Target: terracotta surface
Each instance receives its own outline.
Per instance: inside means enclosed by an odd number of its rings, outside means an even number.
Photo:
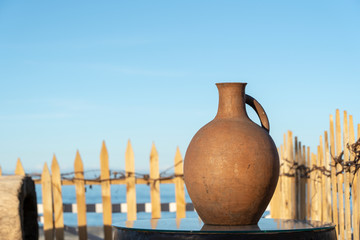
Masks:
[[[256,224],[265,210],[274,192],[279,177],[279,159],[276,147],[269,133],[269,124],[266,114],[259,103],[251,97],[245,94],[246,83],[218,83],[219,97],[219,105],[216,117],[197,132],[189,144],[184,161],[184,176],[187,189],[196,210],[204,223],[214,225],[243,225]],[[245,102],[254,108],[261,120],[262,126],[256,124],[247,117]]]

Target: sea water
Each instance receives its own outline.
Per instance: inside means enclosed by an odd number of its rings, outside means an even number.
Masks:
[[[87,185],[85,188],[86,203],[91,204],[102,203],[101,190],[101,185]],[[162,203],[166,203],[175,202],[175,184],[160,184],[160,198]],[[126,203],[126,185],[111,185],[111,200],[113,204]],[[150,186],[144,184],[136,185],[136,199],[137,203],[151,203],[150,194]],[[66,185],[62,187],[62,198],[64,204],[76,204],[76,194],[74,185]],[[87,226],[101,226],[103,223],[102,213],[87,213]],[[77,226],[77,213],[64,213],[64,224],[70,226]],[[125,221],[127,217],[127,213],[112,213],[113,223],[121,221]],[[37,183],[36,188],[37,200],[38,204],[42,204],[42,198],[41,185]],[[151,213],[143,212],[139,212],[137,215],[137,219],[151,219]],[[161,212],[161,218],[176,218],[176,212]],[[187,217],[197,217],[196,212],[190,211],[185,213]],[[191,201],[185,187],[185,197],[186,203],[191,203]]]
[[[101,190],[101,185],[87,185],[85,188],[86,203],[91,204],[102,203]],[[160,193],[161,203],[166,203],[175,202],[175,184],[160,184]],[[113,204],[126,203],[126,185],[111,185],[111,199]],[[143,184],[138,184],[136,187],[136,199],[137,203],[151,203],[150,194],[150,186]],[[76,194],[74,185],[66,185],[62,187],[62,196],[64,204],[76,204]],[[103,218],[102,213],[87,213],[87,226],[99,226],[103,225]],[[68,226],[77,226],[77,213],[64,213],[64,224]],[[127,220],[127,213],[112,213],[112,222],[114,223]],[[36,188],[37,200],[38,204],[42,203],[42,198],[41,185],[37,183]],[[151,213],[143,212],[137,212],[137,219],[151,219]],[[161,218],[176,218],[176,212],[161,212]],[[186,211],[186,218],[197,218],[198,216],[195,211]],[[185,197],[186,203],[191,203],[191,200],[185,188]],[[269,214],[269,210],[264,212],[263,217]]]

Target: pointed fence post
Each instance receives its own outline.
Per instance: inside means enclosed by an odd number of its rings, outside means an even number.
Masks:
[[[336,235],[339,236],[339,222],[338,203],[337,193],[338,191],[336,171],[337,171],[337,164],[334,158],[335,156],[335,141],[334,122],[333,115],[330,115],[330,147],[331,167],[331,175],[332,195],[332,222],[336,225],[335,229],[336,231]]]
[[[279,215],[279,204],[281,204],[280,200],[281,182],[281,176],[279,176],[278,182],[276,187],[272,198],[270,202],[270,216],[276,219],[281,217],[277,216]],[[281,157],[280,150],[278,147],[277,149],[280,160],[281,162]],[[281,175],[281,171],[280,169],[280,173]]]
[[[54,236],[53,233],[53,220],[52,195],[52,191],[51,176],[47,165],[45,162],[43,169],[43,171],[41,177],[42,193],[43,209],[44,225],[43,223],[44,234],[45,240],[52,240]]]
[[[78,225],[78,229],[79,239],[82,240],[87,240],[87,231],[86,210],[86,200],[85,193],[84,174],[84,170],[83,163],[80,156],[79,151],[77,151],[74,164],[75,176],[75,189],[76,193],[77,209]]]
[[[360,239],[359,230],[359,223],[360,225],[359,218],[359,214],[360,216],[359,209],[359,194],[358,190],[359,186],[359,176],[358,172],[359,171],[355,172],[355,166],[352,166],[351,171],[354,175],[352,180],[353,184],[351,189],[352,193],[352,207],[353,205],[352,211],[353,237],[354,235],[353,239]],[[355,143],[355,133],[354,128],[353,117],[351,114],[349,117],[349,144],[351,145]],[[352,151],[350,154],[350,162],[354,161],[355,157],[355,155]]]
[[[306,216],[306,179],[304,175],[303,177],[304,171],[303,171],[299,173],[300,181],[300,191],[299,189],[300,199],[299,197],[300,202],[299,207],[300,205],[299,219],[301,220],[305,220]],[[306,167],[305,158],[304,160],[305,152],[305,146],[303,146],[302,147],[301,142],[299,142],[299,165]]]
[[[315,220],[322,221],[322,204],[323,206],[322,199],[322,172],[319,170],[314,171],[316,172],[315,188],[316,196],[315,204],[317,205],[317,215]],[[316,162],[316,166],[321,167],[321,155],[322,157],[320,145],[317,146]]]
[[[18,157],[16,166],[15,171],[15,175],[25,176],[25,172],[22,164],[20,160],[20,157],[19,159]]]
[[[285,162],[285,141],[283,146],[282,144],[280,147],[280,185],[280,197],[279,195],[280,201],[280,206],[277,218],[286,218],[286,199],[287,199],[285,194],[286,194],[287,183],[286,182],[287,177],[285,175],[284,177],[286,163]],[[282,208],[284,207],[285,209]]]
[[[296,168],[299,164],[299,151],[298,138],[296,135],[294,138],[294,150],[293,148],[294,154],[294,165],[295,169],[294,174],[295,174],[294,178],[295,184],[295,197],[296,205],[293,207],[295,207],[296,219],[298,219],[300,215],[300,179],[299,170]]]
[[[174,180],[175,184],[175,188],[176,208],[176,218],[184,218],[186,217],[186,213],[185,192],[184,188],[183,169],[183,159],[180,152],[179,147],[177,147],[174,161],[175,171],[175,178]]]
[[[110,182],[110,176],[109,161],[108,152],[105,143],[105,141],[103,141],[100,156],[100,165],[101,173],[100,177],[101,181],[102,196],[103,210],[104,234],[104,239],[107,240],[111,240],[112,238],[112,210]]]
[[[311,178],[312,176],[311,172],[310,172],[306,180],[306,190],[307,194],[306,199],[306,218],[307,220],[311,219],[311,187],[312,182]],[[310,147],[307,147],[306,150],[306,163],[307,167],[311,170],[312,169],[311,162],[311,158]]]
[[[54,154],[51,166],[52,178],[53,201],[54,213],[54,219],[55,231],[56,239],[59,240],[63,240],[64,238],[64,230],[63,209],[62,193],[61,184],[61,179],[60,168],[57,160],[55,154]]]
[[[284,175],[283,176],[283,190],[282,197],[283,201],[284,211],[282,211],[282,215],[281,218],[287,219],[291,219],[291,190],[290,192],[291,184],[291,177]],[[288,154],[289,150],[288,148],[289,142],[287,139],[287,135],[285,133],[284,135],[284,145],[282,153],[283,173],[286,174],[290,173],[290,166]]]
[[[326,178],[325,184],[326,188],[325,192],[326,194],[325,204],[326,202],[325,215],[326,213],[324,222],[331,222],[332,220],[332,210],[331,199],[332,195],[331,184],[331,162],[329,148],[328,133],[326,130],[324,133],[324,137],[325,157],[325,162],[324,160],[325,168],[326,170],[329,175],[328,175],[324,178]]]
[[[326,221],[326,211],[325,211],[327,206],[326,199],[326,177],[322,171],[320,170],[318,170],[319,174],[318,173],[319,179],[318,177],[319,184],[321,187],[321,198],[320,203],[321,215],[320,220],[324,222]],[[323,139],[322,135],[320,135],[319,140],[320,143],[319,148],[319,160],[318,167],[323,167],[325,166],[324,159],[324,152]]]
[[[289,190],[289,199],[288,203],[289,205],[289,209],[290,219],[297,219],[297,203],[296,188],[297,190],[296,181],[296,171],[292,168],[290,166],[289,172],[292,176],[288,178],[289,187],[288,192]],[[294,156],[294,152],[293,135],[291,131],[288,131],[287,146],[287,152],[286,156],[291,165],[294,165],[295,161]]]
[[[134,154],[133,149],[130,140],[128,140],[127,146],[125,154],[125,166],[126,182],[127,194],[126,192],[127,206],[127,220],[129,221],[133,221],[137,219],[137,213],[136,196],[135,173]]]
[[[356,210],[357,211],[353,210],[355,219],[354,223],[354,227],[356,230],[355,232],[357,236],[356,237],[358,238],[355,238],[355,234],[353,239],[360,239],[360,198],[360,174],[357,170],[356,177],[354,180],[354,183],[356,180],[356,183],[354,187],[354,192],[356,192],[356,199],[354,196],[354,205],[356,206]],[[356,140],[359,140],[360,138],[360,124],[358,124],[357,127],[357,136]],[[354,143],[355,141],[355,137],[354,138]],[[355,133],[353,134],[355,135]]]
[[[150,156],[150,177],[151,181],[150,190],[151,199],[152,213],[152,217],[153,219],[157,218],[161,218],[161,211],[160,190],[160,183],[159,176],[160,178],[159,171],[159,160],[158,153],[156,149],[154,142],[152,145]]]
[[[319,213],[318,205],[319,199],[318,201],[319,195],[322,192],[317,189],[316,177],[317,179],[317,171],[313,171],[310,173],[311,183],[311,193],[310,197],[311,201],[310,208],[311,206],[311,220],[315,220],[319,221],[319,217],[318,219]],[[317,156],[313,153],[311,153],[311,167],[312,169],[315,164],[315,166],[317,165],[316,162]]]
[[[350,175],[349,171],[346,170],[344,173],[344,178],[345,192],[344,196],[345,198],[345,231],[346,239],[352,239],[351,222],[350,201]],[[349,161],[349,151],[347,147],[348,142],[349,144],[349,139],[348,120],[347,113],[348,112],[344,111],[343,126],[343,138],[344,166],[348,165]]]
[[[344,193],[343,188],[344,180],[342,166],[339,164],[337,164],[337,184],[338,188],[339,208],[339,229],[340,237],[339,239],[341,240],[345,238],[345,229],[344,218],[345,220],[344,213],[344,201],[343,197]],[[341,131],[340,114],[339,109],[336,109],[335,127],[336,135],[336,157],[340,157],[342,151],[341,136]]]

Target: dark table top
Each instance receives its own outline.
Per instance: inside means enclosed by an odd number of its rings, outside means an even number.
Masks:
[[[152,219],[146,220],[126,221],[112,224],[117,229],[146,231],[151,232],[166,232],[189,233],[262,233],[271,232],[275,233],[284,232],[299,232],[331,229],[335,227],[335,225],[331,223],[324,223],[317,221],[311,221],[291,220],[281,219],[261,218],[257,225],[239,226],[220,226],[206,225],[198,218],[186,218],[182,219]]]

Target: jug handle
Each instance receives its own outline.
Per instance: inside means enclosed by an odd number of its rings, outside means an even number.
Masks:
[[[246,104],[247,104],[254,109],[258,116],[261,122],[262,128],[264,128],[268,133],[270,130],[269,121],[267,117],[266,113],[263,108],[257,100],[250,96],[246,94],[245,95],[245,100]]]

